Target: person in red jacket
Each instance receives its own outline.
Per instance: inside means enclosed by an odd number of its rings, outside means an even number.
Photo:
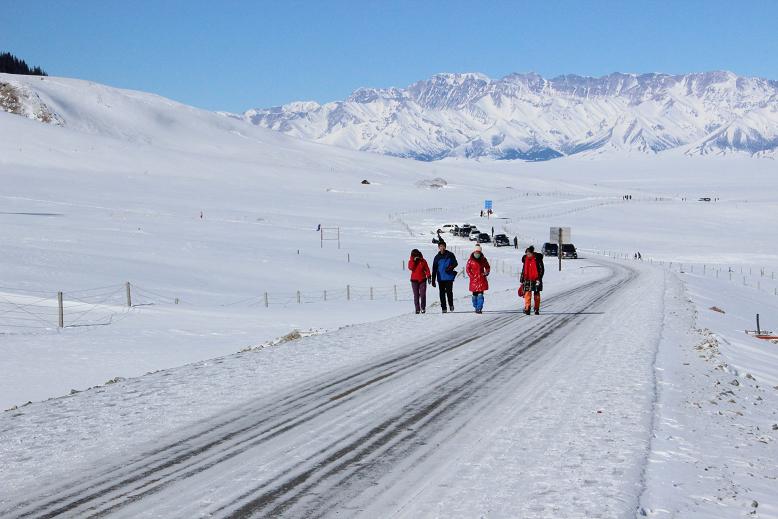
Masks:
[[[488,261],[483,254],[480,245],[476,245],[475,249],[468,260],[466,266],[466,272],[470,279],[469,288],[472,294],[472,303],[476,313],[481,314],[483,309],[484,301],[484,292],[489,288],[487,278],[490,272],[490,266]]]
[[[413,249],[408,264],[408,268],[411,272],[411,282],[413,293],[415,309],[415,314],[426,313],[426,284],[431,281],[431,273],[428,264],[418,249]]]
[[[538,316],[540,305],[540,293],[543,287],[544,266],[543,259],[543,255],[534,251],[534,246],[530,246],[525,251],[525,255],[521,258],[522,268],[520,279],[524,293],[524,313],[529,316],[530,312],[532,299],[534,293],[534,313]]]

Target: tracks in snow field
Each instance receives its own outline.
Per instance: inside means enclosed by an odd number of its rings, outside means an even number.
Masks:
[[[251,401],[201,424],[198,428],[162,442],[160,447],[46,490],[1,510],[0,515],[19,518],[82,517],[191,517],[197,515],[228,517],[321,516],[336,512],[358,514],[360,498],[392,485],[405,465],[421,463],[466,428],[476,416],[500,399],[511,396],[503,390],[509,382],[558,345],[559,338],[573,330],[584,318],[579,312],[590,310],[630,283],[636,274],[623,266],[612,265],[613,275],[607,280],[586,284],[546,300],[543,307],[552,313],[538,317],[511,313],[484,314],[479,324],[458,327],[445,334],[409,345],[357,369],[334,373],[270,400]]]

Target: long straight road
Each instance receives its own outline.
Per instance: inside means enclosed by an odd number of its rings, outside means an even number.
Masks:
[[[0,506],[0,517],[318,517],[322,516],[401,517],[612,517],[635,515],[651,428],[651,410],[654,399],[653,362],[661,330],[664,274],[608,263],[609,276],[547,299],[541,316],[526,316],[514,310],[486,312],[476,325],[460,326],[424,342],[412,342],[358,367],[329,374],[286,393],[246,403],[159,442],[158,447],[109,463]]]

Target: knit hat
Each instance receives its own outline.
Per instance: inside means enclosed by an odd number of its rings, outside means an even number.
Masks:
[[[481,252],[481,246],[480,244],[476,244],[475,247],[474,252]]]

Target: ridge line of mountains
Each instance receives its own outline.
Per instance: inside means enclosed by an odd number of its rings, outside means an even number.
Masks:
[[[675,150],[689,155],[738,154],[774,158],[778,149],[778,80],[739,76],[727,70],[679,75],[616,73],[600,77],[568,75],[547,79],[537,74],[512,74],[496,80],[479,73],[438,74],[404,88],[360,88],[344,100],[323,104],[312,102],[295,102],[276,107],[250,110],[235,116],[259,126],[304,139],[359,150],[429,161],[452,157],[507,159],[538,161],[573,155],[618,152],[661,153]]]

